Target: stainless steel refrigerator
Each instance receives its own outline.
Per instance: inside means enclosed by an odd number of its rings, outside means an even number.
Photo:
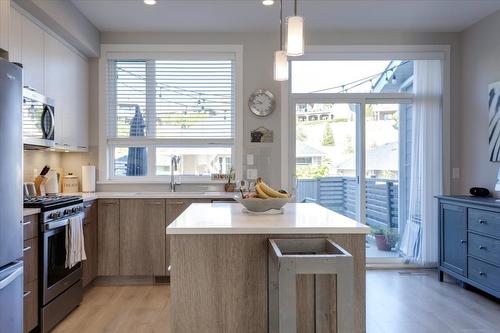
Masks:
[[[23,329],[23,264],[22,260],[23,252],[23,203],[22,180],[23,171],[22,114],[22,69],[18,66],[0,58],[0,332],[21,333]]]

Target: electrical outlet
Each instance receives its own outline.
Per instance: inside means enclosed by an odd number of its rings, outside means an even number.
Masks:
[[[257,179],[258,175],[258,170],[256,169],[247,169],[247,179],[253,180]]]
[[[460,169],[458,168],[452,168],[452,179],[459,179],[460,177]]]
[[[254,155],[252,154],[247,154],[247,165],[254,165]]]

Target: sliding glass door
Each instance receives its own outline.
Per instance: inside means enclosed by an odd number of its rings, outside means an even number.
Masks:
[[[294,146],[292,151],[296,201],[301,202],[314,202],[334,211],[368,225],[372,228],[372,234],[367,238],[367,258],[399,258],[398,245],[407,218],[411,155],[411,122],[412,100],[355,98],[349,100],[344,97],[333,97],[327,98],[294,98],[292,105],[295,115],[293,130],[295,134]]]
[[[296,129],[295,152],[296,197],[299,202],[315,202],[348,217],[358,219],[359,211],[359,190],[358,181],[359,177],[358,166],[358,131],[361,103],[313,102],[302,101],[295,104]]]

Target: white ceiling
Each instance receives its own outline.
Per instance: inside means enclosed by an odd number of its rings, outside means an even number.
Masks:
[[[146,6],[142,0],[71,0],[84,15],[101,31],[150,31],[173,32],[198,32],[202,31],[221,32],[233,32],[275,31],[278,27],[279,13],[279,0],[271,7],[264,7],[259,0],[159,0],[155,6]],[[347,30],[351,31],[368,30],[383,30],[451,32],[461,31],[472,24],[500,9],[500,0],[299,0],[299,14],[305,17],[306,29],[316,31]],[[290,14],[294,3],[289,0],[284,0],[285,12]]]

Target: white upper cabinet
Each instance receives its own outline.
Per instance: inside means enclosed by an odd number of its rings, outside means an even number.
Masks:
[[[21,15],[22,27],[22,60],[24,72],[24,85],[34,89],[39,93],[44,94],[44,31],[37,25],[25,17]]]
[[[9,61],[13,62],[22,63],[22,15],[18,13],[15,9],[12,9],[10,13],[10,22],[9,45]]]
[[[23,63],[24,85],[32,88],[55,101],[55,140],[57,148],[74,151],[84,151],[88,149],[88,143],[89,83],[89,66],[88,61],[69,46],[33,22],[29,18],[12,8],[11,13],[9,39],[10,48],[9,53],[10,61]]]
[[[55,106],[56,126],[55,139],[57,146],[63,148],[84,150],[88,148],[88,62],[61,42],[47,33],[45,33],[45,67],[44,65],[45,79],[46,95],[55,100]]]
[[[10,40],[9,36],[10,26],[10,0],[2,0],[0,3],[0,49],[7,50],[5,51],[10,51]]]

